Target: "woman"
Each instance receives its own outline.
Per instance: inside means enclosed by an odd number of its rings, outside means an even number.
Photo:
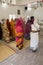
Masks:
[[[13,19],[12,18],[10,22],[9,20],[11,31],[11,35],[15,40],[15,23]]]
[[[31,48],[33,52],[34,51],[35,52],[37,50],[39,41],[38,30],[39,32],[39,25],[35,23],[34,17],[32,15],[31,20],[31,28],[30,39],[31,37],[30,42],[30,50]]]
[[[0,39],[2,39],[2,33],[1,22],[0,25]]]
[[[7,19],[6,22],[7,27],[9,31],[10,37],[11,35],[11,31],[9,19]]]
[[[31,26],[31,22],[28,18],[26,25],[25,34],[25,38],[28,40],[30,40],[30,34]]]
[[[23,33],[25,37],[25,22],[23,18],[21,16],[20,19],[23,30]]]
[[[17,45],[18,48],[21,49],[23,48],[23,31],[21,22],[18,18],[16,21],[16,23],[15,32]]]

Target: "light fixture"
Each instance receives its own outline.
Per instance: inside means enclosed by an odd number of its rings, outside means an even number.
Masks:
[[[9,17],[9,22],[11,22],[12,16],[12,14],[10,14]]]
[[[28,9],[26,10],[31,11],[31,4],[28,4]]]
[[[6,3],[2,3],[2,7],[7,7],[7,4]]]
[[[13,17],[13,21],[16,17],[16,15],[12,14],[11,14],[9,16],[9,20],[10,22]]]
[[[28,7],[28,11],[31,11],[33,9],[30,7]]]
[[[16,15],[12,15],[13,17],[13,21],[16,17]]]

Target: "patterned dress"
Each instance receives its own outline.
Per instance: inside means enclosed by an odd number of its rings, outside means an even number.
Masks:
[[[23,46],[23,31],[22,27],[19,22],[19,20],[15,28],[15,32],[16,38],[17,46],[20,50]]]

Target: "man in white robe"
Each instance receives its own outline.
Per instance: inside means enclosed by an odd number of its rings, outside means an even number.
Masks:
[[[38,47],[39,39],[39,33],[38,35],[39,30],[39,26],[37,22],[36,21],[35,19],[34,21],[34,17],[30,17],[33,18],[31,26],[30,39],[31,37],[30,42],[30,49],[32,49],[32,51],[36,51]]]

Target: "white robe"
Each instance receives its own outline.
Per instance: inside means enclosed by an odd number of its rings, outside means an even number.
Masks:
[[[30,49],[35,50],[38,48],[38,43],[39,43],[39,35],[38,35],[38,32],[32,32],[30,33],[30,38],[32,38],[30,39]],[[33,31],[38,31],[39,28],[39,25],[38,24],[32,24],[31,27]],[[34,26],[34,25],[36,25]],[[37,26],[35,27],[35,26]],[[36,28],[36,27],[38,27]]]

